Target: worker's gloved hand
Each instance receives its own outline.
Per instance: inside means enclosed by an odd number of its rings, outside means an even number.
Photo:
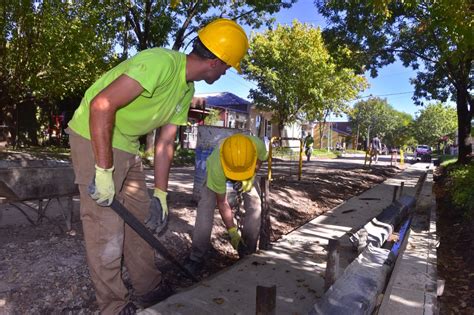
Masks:
[[[98,205],[103,206],[110,206],[113,200],[115,193],[115,189],[114,185],[113,176],[114,166],[108,169],[101,168],[95,165],[96,172],[92,182],[88,188],[88,192],[92,199],[96,201]]]
[[[242,192],[249,192],[253,187],[254,182],[255,178],[255,173],[250,179],[242,181]]]
[[[149,214],[145,221],[145,225],[153,232],[159,234],[163,232],[167,226],[168,220],[168,212],[167,197],[167,193],[163,191],[158,188],[155,188],[152,200],[150,205]]]
[[[231,244],[235,250],[237,250],[239,246],[240,243],[244,243],[243,242],[239,233],[236,226],[235,228],[235,226],[228,229],[228,233],[230,237],[230,240]]]
[[[234,190],[238,192],[239,193],[248,192],[253,188],[253,184],[255,179],[255,175],[250,178],[251,179],[240,181],[236,181],[233,186]]]

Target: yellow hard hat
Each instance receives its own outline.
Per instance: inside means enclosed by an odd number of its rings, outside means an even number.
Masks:
[[[221,18],[213,21],[198,31],[198,36],[205,47],[221,60],[241,73],[240,62],[245,55],[249,47],[248,39],[242,27],[232,20]]]
[[[255,144],[247,137],[241,134],[235,134],[225,139],[221,147],[220,154],[220,158],[224,173],[228,179],[237,181],[250,179],[254,175],[255,171],[257,156]]]

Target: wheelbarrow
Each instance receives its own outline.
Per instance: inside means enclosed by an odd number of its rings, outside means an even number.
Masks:
[[[52,199],[58,202],[60,211],[65,221],[68,233],[72,231],[73,196],[80,194],[77,187],[74,183],[74,172],[71,164],[63,161],[55,161],[31,160],[18,159],[20,160],[0,161],[0,204],[8,204],[19,210],[31,224],[37,225],[47,218],[46,213],[51,204]]]

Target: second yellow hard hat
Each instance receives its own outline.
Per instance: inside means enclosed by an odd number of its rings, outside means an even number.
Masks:
[[[224,173],[228,179],[238,181],[250,179],[255,173],[257,157],[256,147],[252,140],[242,134],[236,134],[225,139],[221,147],[220,153],[220,157]]]

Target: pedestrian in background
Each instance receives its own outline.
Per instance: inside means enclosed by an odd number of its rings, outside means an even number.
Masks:
[[[378,156],[381,151],[382,147],[381,146],[381,142],[377,135],[375,135],[371,142],[371,155],[374,159],[376,164],[378,161]]]
[[[307,157],[307,161],[311,161],[310,160],[312,154],[314,142],[314,140],[313,136],[309,133],[308,134],[304,140],[305,154]]]

